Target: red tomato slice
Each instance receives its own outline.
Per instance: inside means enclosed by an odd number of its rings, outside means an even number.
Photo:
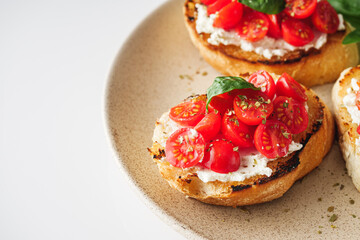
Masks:
[[[280,11],[279,15],[278,13],[280,20],[281,23],[290,18],[283,10],[281,13]]]
[[[256,149],[261,153],[268,158],[272,159],[285,156],[288,152],[289,146],[292,141],[292,137],[290,132],[283,122],[276,120],[267,120],[265,124],[261,124],[256,128],[254,136],[254,141]]]
[[[271,37],[276,39],[281,38],[282,38],[281,23],[280,19],[280,15],[276,14],[270,14],[272,15],[267,15],[269,19],[269,29],[267,33],[267,35]]]
[[[238,95],[244,90],[241,89],[235,89],[231,91],[226,93],[232,100],[233,103],[234,98]]]
[[[240,166],[240,156],[238,152],[236,147],[231,143],[225,140],[216,140],[211,143],[205,153],[204,159],[201,164],[203,167],[210,169],[215,172],[220,173],[227,174],[225,173],[233,172],[238,170]]]
[[[181,103],[178,105],[170,109],[169,117],[174,121],[180,125],[183,126],[194,126],[204,117],[205,111],[205,102],[203,101],[186,101],[188,102]]]
[[[292,18],[287,18],[289,19],[285,19],[282,23],[282,31],[283,39],[288,43],[294,46],[303,46],[309,43],[314,39],[314,35],[313,31],[310,26],[300,20]]]
[[[167,139],[166,144],[165,151],[166,159],[172,166],[182,168],[188,168],[193,166],[203,159],[205,150],[205,143],[204,139],[200,133],[193,129],[187,128],[181,128],[176,131]]]
[[[360,136],[360,124],[357,128],[357,132]]]
[[[254,84],[255,87],[260,88],[261,88],[261,92],[265,93],[270,99],[273,99],[274,96],[276,91],[275,83],[273,79],[269,73],[263,70],[259,70],[251,75],[250,76],[247,81],[253,84]]]
[[[201,0],[201,4],[202,3],[206,5],[209,5],[215,2],[216,1],[218,0]]]
[[[211,140],[217,135],[220,130],[221,126],[221,116],[220,114],[215,112],[211,112],[211,113],[205,115],[205,117],[193,128],[197,131],[204,137],[205,142],[209,142]]]
[[[326,1],[319,1],[312,16],[312,22],[317,29],[322,32],[327,33],[334,33],[337,31],[339,24],[339,18],[335,9]]]
[[[305,93],[305,89],[287,73],[283,73],[278,80],[276,84],[276,92],[277,96],[284,96],[291,97],[302,102],[308,101],[307,100],[307,96]]]
[[[222,8],[218,13],[216,18],[214,20],[213,26],[219,28],[221,28],[227,30],[231,29],[237,25],[240,21],[242,17],[243,11],[243,6],[241,3],[237,2],[231,2],[231,3]]]
[[[317,0],[286,0],[286,3],[284,11],[287,15],[295,18],[302,19],[309,17],[314,11],[317,4]]]
[[[274,101],[274,110],[272,114],[272,117],[284,123],[292,134],[297,134],[302,132],[307,129],[308,123],[308,114],[305,108],[302,103],[292,98],[287,97],[283,96],[279,96]]]
[[[266,14],[260,13],[262,12],[252,11],[245,11],[239,25],[237,26],[235,30],[240,36],[248,41],[254,42],[259,40],[263,38],[267,33],[269,28],[269,20]]]
[[[210,15],[215,13],[219,11],[224,7],[232,2],[232,0],[218,0],[208,6],[207,10],[207,14]]]
[[[273,105],[269,97],[262,92],[248,89],[242,90],[241,94],[235,97],[234,102],[234,110],[237,117],[244,123],[250,125],[258,125],[272,113],[273,109]]]
[[[228,111],[224,116],[222,120],[222,124],[221,131],[224,137],[229,140],[236,145],[244,148],[253,146],[253,137],[255,129],[255,127],[247,125],[241,122],[238,118],[233,111]]]
[[[233,107],[233,100],[235,96],[232,96],[227,93],[225,93],[216,96],[212,98],[208,106],[209,112],[216,110],[222,115],[229,109],[232,109]]]
[[[360,92],[359,90],[356,94],[356,97],[355,102],[358,109],[360,110]]]

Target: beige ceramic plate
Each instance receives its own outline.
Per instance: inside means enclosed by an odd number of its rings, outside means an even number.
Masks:
[[[107,97],[107,114],[109,131],[124,171],[150,208],[160,215],[162,219],[189,238],[230,239],[287,239],[291,238],[304,239],[318,239],[322,238],[341,239],[360,239],[360,195],[353,186],[351,180],[345,173],[345,166],[336,143],[321,165],[302,180],[297,182],[282,198],[268,203],[242,208],[219,207],[205,204],[192,199],[186,199],[184,195],[171,188],[161,177],[146,148],[152,145],[152,137],[155,120],[165,111],[193,93],[204,93],[218,73],[203,60],[191,43],[183,23],[182,8],[183,1],[176,0],[168,2],[147,18],[143,22],[130,37],[118,55],[109,79]],[[332,84],[314,89],[331,107],[329,94]],[[339,217],[333,222],[328,221],[334,213]],[[330,206],[335,207],[332,212],[327,211]],[[354,200],[354,204],[349,203]]]

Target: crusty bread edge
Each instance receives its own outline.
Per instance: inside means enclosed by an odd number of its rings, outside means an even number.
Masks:
[[[351,44],[343,45],[342,42],[343,38],[336,38],[329,35],[327,43],[321,48],[319,54],[311,54],[302,58],[298,61],[289,63],[284,63],[268,64],[257,62],[252,62],[232,57],[212,48],[210,44],[204,44],[204,42],[191,23],[192,23],[186,15],[186,4],[185,2],[184,9],[185,24],[193,43],[198,49],[205,60],[218,71],[225,75],[234,76],[241,74],[254,72],[260,69],[278,74],[286,72],[292,76],[299,82],[308,87],[336,81],[341,71],[346,68],[357,65],[359,61],[358,50],[356,44]]]
[[[358,133],[356,132],[357,124],[353,123],[350,115],[344,106],[342,106],[343,102],[344,93],[346,92],[346,89],[350,87],[351,78],[356,74],[360,77],[360,65],[356,67],[344,70],[339,78],[334,85],[332,91],[332,102],[333,100],[335,119],[337,124],[338,134],[338,139],[340,147],[343,157],[345,161],[348,174],[351,178],[356,188],[360,191],[360,155],[355,144],[355,139],[359,137]]]

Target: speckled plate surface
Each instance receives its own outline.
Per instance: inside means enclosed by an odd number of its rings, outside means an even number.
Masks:
[[[164,112],[191,94],[196,93],[204,93],[218,73],[205,62],[191,43],[184,26],[182,14],[182,0],[174,0],[166,3],[145,19],[130,37],[117,56],[108,83],[106,108],[109,132],[118,155],[120,163],[130,182],[150,208],[154,210],[161,218],[187,237],[193,239],[203,238],[214,239],[334,239],[360,239],[360,196],[345,171],[345,165],[336,142],[321,165],[303,179],[299,181],[281,198],[268,203],[240,208],[233,208],[208,205],[189,198],[171,188],[161,177],[147,150],[152,144],[151,140],[156,119]],[[327,104],[332,107],[329,94],[332,84],[313,88]],[[337,217],[332,223],[330,219],[334,213]]]

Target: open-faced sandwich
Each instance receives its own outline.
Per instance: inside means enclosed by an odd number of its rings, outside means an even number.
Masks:
[[[313,91],[302,86],[286,73],[279,76],[261,70],[250,75],[241,77],[217,77],[212,85],[208,89],[207,94],[192,96],[163,114],[156,123],[153,139],[153,145],[149,150],[160,171],[161,175],[174,188],[190,197],[211,204],[230,206],[237,206],[254,204],[268,201],[281,197],[294,183],[319,165],[331,147],[334,133],[334,124],[331,114],[325,105]]]
[[[185,22],[192,41],[199,50],[204,59],[217,70],[226,75],[233,76],[254,72],[261,69],[278,74],[285,72],[291,75],[294,79],[308,87],[335,81],[343,69],[357,65],[359,58],[356,44],[342,44],[344,37],[349,31],[349,27],[342,18],[326,0],[306,0],[302,1],[294,0],[261,1],[211,0],[186,0],[184,7]],[[278,14],[267,14],[262,12],[269,12]]]
[[[344,158],[346,162],[348,173],[351,177],[356,188],[360,191],[360,118],[360,66],[344,70],[340,77],[334,85],[332,95],[336,120],[338,128],[339,140],[339,144]]]

